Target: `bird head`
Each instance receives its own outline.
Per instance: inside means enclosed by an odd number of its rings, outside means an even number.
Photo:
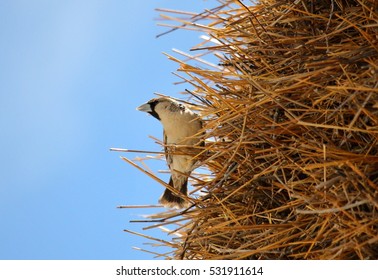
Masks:
[[[162,121],[167,117],[173,113],[175,113],[181,111],[185,111],[185,107],[179,103],[172,99],[167,97],[158,97],[160,98],[155,98],[150,100],[146,103],[136,108],[137,110],[148,113],[157,119],[161,121]]]

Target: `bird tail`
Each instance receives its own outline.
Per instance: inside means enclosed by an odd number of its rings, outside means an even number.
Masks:
[[[182,198],[173,193],[172,191],[167,188],[166,188],[164,192],[160,198],[159,201],[163,206],[171,208],[178,208],[176,209],[184,208],[189,206],[189,203]],[[182,183],[180,187],[178,188],[181,193],[186,196],[187,194],[187,187],[188,179],[186,178]],[[173,183],[172,176],[171,176],[169,181],[169,185],[173,188],[175,188],[174,184]]]

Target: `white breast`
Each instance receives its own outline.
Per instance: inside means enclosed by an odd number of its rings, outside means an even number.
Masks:
[[[197,115],[190,111],[180,112],[169,113],[165,116],[161,118],[166,137],[166,144],[185,145],[198,145],[201,139],[201,135],[195,135],[202,129],[201,121],[199,120]],[[175,170],[179,171],[183,173],[189,173],[192,171],[194,163],[191,156],[181,155],[176,155],[172,157],[172,161],[170,165],[171,170]]]

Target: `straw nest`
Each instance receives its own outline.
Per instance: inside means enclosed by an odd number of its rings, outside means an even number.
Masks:
[[[378,259],[378,2],[374,0],[345,1],[341,0],[286,1],[262,0],[248,7],[245,1],[222,0],[220,6],[197,15],[179,12],[175,18],[170,11],[165,11],[164,18],[180,22],[177,28],[192,29],[208,33],[203,43],[193,48],[196,52],[181,59],[168,56],[180,64],[177,74],[192,88],[187,92],[204,119],[207,142],[205,149],[198,157],[201,165],[207,168],[208,172],[193,175],[191,182],[195,189],[191,200],[195,205],[179,213],[165,212],[151,216],[152,225],[146,228],[176,226],[171,231],[173,239],[166,241],[143,235],[173,249],[163,257],[178,259]],[[210,55],[216,60],[215,65],[204,59]]]

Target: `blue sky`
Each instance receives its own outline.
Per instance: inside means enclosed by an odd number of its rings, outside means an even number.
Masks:
[[[38,0],[34,1],[4,0],[0,3],[0,112],[0,259],[152,259],[152,255],[134,250],[132,246],[152,249],[142,244],[147,240],[122,232],[126,229],[166,238],[159,230],[143,232],[142,225],[127,222],[157,210],[132,209],[116,209],[117,205],[155,204],[162,191],[162,187],[120,159],[120,153],[109,152],[110,147],[150,150],[160,149],[148,136],[161,137],[162,131],[160,125],[155,119],[135,110],[137,106],[153,97],[154,91],[175,96],[190,85],[172,85],[179,80],[170,73],[177,69],[178,65],[168,60],[161,52],[172,53],[172,48],[188,51],[191,47],[201,42],[200,33],[180,30],[157,39],[156,35],[168,29],[156,26],[159,14],[154,8],[165,8],[194,11],[215,7],[210,1],[115,1],[96,0],[66,1]],[[152,170],[166,169],[164,162],[150,161]],[[137,154],[128,154],[130,159]],[[168,175],[159,175],[166,180]]]

